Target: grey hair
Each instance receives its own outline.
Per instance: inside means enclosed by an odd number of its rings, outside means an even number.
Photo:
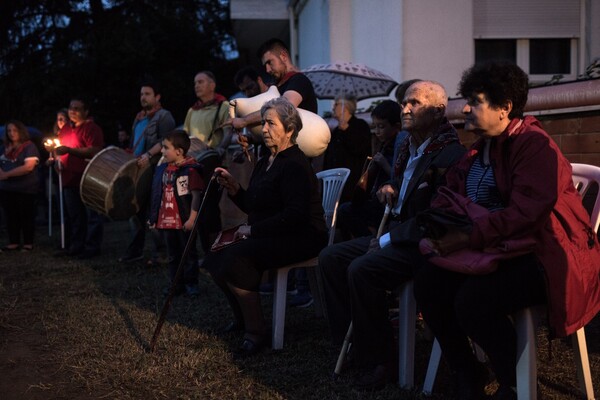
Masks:
[[[346,110],[352,115],[354,115],[356,111],[357,107],[357,100],[355,96],[351,94],[340,94],[335,97],[335,99],[334,103],[343,102],[343,105]]]
[[[272,109],[276,112],[284,128],[285,132],[292,131],[291,142],[295,144],[299,132],[302,128],[302,121],[296,107],[284,97],[277,97],[279,98],[272,99],[263,104],[260,111],[261,116],[264,120],[264,116],[268,109]]]

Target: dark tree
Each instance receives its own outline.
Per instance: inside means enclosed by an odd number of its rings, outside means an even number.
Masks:
[[[194,102],[193,77],[197,71],[206,69],[214,71],[219,82],[218,91],[226,95],[234,93],[232,77],[236,67],[223,51],[224,44],[232,44],[232,39],[227,0],[91,0],[87,2],[67,0],[10,0],[0,2],[0,123],[12,117],[47,130],[52,125],[56,110],[67,105],[71,95],[83,94],[93,99],[92,114],[105,130],[109,140],[114,133],[116,121],[120,121],[128,128],[139,108],[139,83],[148,76],[158,80],[163,88],[162,105],[172,112],[178,124],[182,123],[188,108]]]

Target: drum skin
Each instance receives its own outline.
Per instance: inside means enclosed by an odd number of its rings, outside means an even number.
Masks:
[[[140,208],[138,198],[149,193],[152,177],[152,169],[148,167],[138,168],[136,158],[118,147],[110,146],[97,153],[88,164],[83,174],[80,185],[80,192],[83,203],[90,208],[114,220],[126,220],[135,214]]]
[[[331,137],[330,129],[325,120],[318,115],[309,111],[303,109],[297,108],[301,118],[303,126],[298,135],[297,144],[307,157],[315,157],[320,155],[325,152]],[[274,98],[280,97],[277,87],[273,85],[265,92],[250,98],[238,98],[230,101],[230,115],[232,118],[237,117],[243,117],[251,113],[259,110],[265,102]],[[253,135],[261,135],[262,126],[256,125],[249,129]]]

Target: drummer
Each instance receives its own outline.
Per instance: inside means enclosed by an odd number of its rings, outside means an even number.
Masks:
[[[89,160],[104,147],[104,137],[102,129],[96,124],[90,116],[89,102],[81,96],[72,98],[68,110],[68,115],[74,126],[65,125],[61,131],[59,146],[55,148],[46,146],[48,151],[54,150],[57,156],[60,156],[63,194],[64,198],[68,247],[56,253],[55,256],[73,256],[83,259],[94,257],[100,254],[103,232],[103,216],[85,206],[80,197],[80,181]]]
[[[175,127],[175,120],[170,112],[161,107],[161,90],[156,81],[147,81],[141,84],[140,95],[140,102],[142,109],[135,117],[131,131],[132,135],[129,146],[138,160],[138,164],[140,168],[150,167],[148,173],[151,177],[161,155],[161,142],[168,132],[172,131]],[[145,240],[145,222],[147,218],[151,186],[146,184],[145,193],[139,193],[137,199],[140,210],[130,218],[131,239],[125,254],[117,260],[123,263],[130,263],[142,260]],[[152,235],[154,245],[152,258],[148,262],[149,266],[157,263],[159,250],[162,242],[158,232],[154,231]]]

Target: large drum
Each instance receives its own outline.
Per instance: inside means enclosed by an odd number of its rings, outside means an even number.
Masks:
[[[152,178],[152,169],[148,167],[144,168],[139,168],[135,157],[122,149],[110,146],[97,153],[88,164],[83,174],[80,185],[81,199],[86,206],[114,220],[124,220],[130,218],[140,209],[139,194],[140,200],[149,201],[141,196],[147,196]]]

